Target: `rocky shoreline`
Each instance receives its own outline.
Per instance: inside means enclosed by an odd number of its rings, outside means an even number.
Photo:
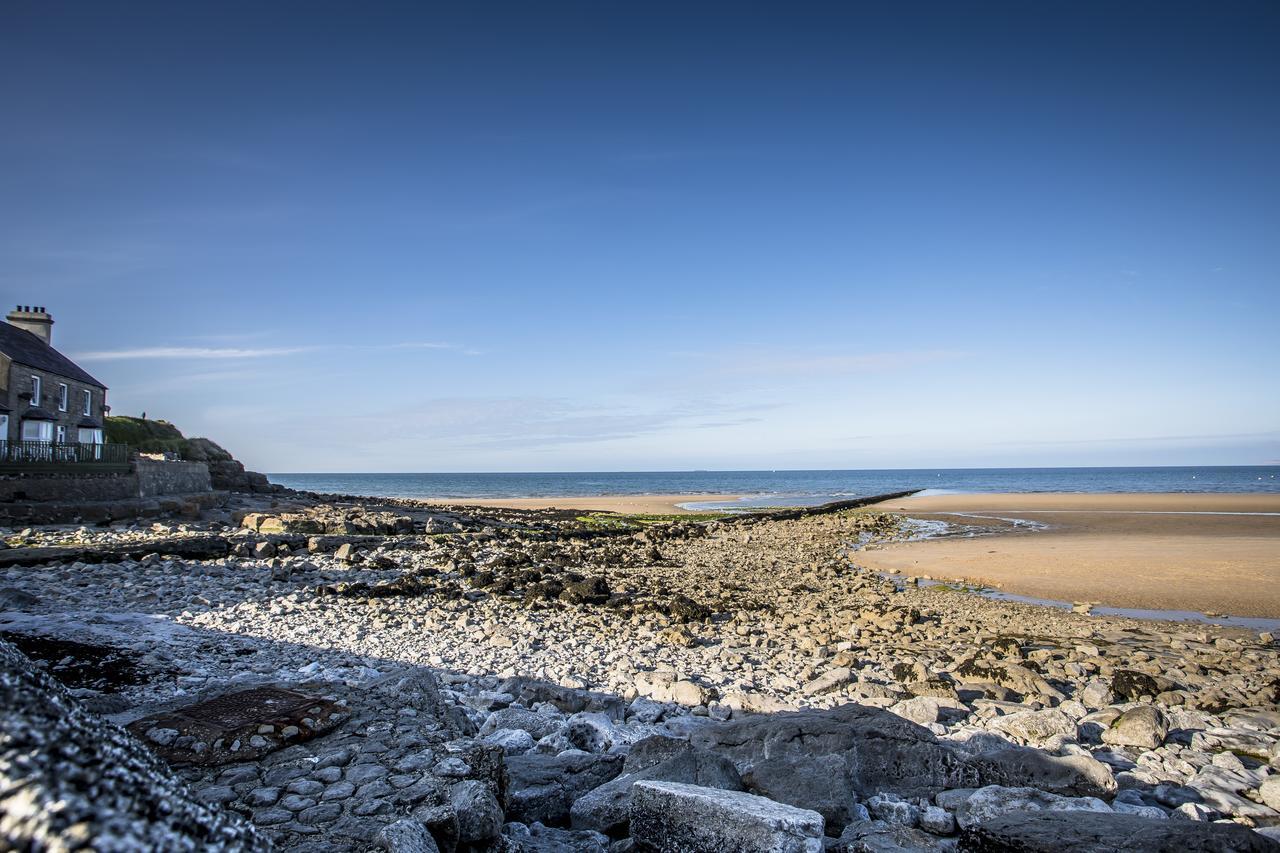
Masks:
[[[483,509],[298,494],[290,496],[243,495],[201,520],[11,531],[0,554],[0,625],[10,671],[29,659],[68,689],[66,699],[167,759],[191,798],[217,820],[221,849],[340,850],[1265,850],[1280,847],[1280,649],[1271,636],[1211,626],[1101,617],[988,599],[943,586],[896,585],[859,566],[857,545],[901,536],[901,517],[858,508],[705,521],[590,523],[575,512]],[[16,768],[0,790],[0,840],[17,847],[94,829],[92,816],[61,825],[62,812],[15,818],[41,780],[30,761],[7,761],[32,745],[11,735],[23,726],[6,711],[3,766]]]

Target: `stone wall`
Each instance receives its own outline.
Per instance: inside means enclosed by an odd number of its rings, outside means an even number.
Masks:
[[[211,491],[210,468],[203,462],[168,462],[139,459],[134,462],[134,470],[138,483],[137,497],[153,497],[165,495],[185,495]]]
[[[128,474],[43,474],[0,477],[0,503],[21,502],[89,502],[125,500],[140,497],[138,476],[132,472]]]
[[[0,435],[0,440],[21,441],[21,421],[24,413],[29,407],[29,401],[20,399],[20,394],[31,394],[33,389],[32,376],[39,376],[41,380],[41,400],[36,404],[55,417],[54,427],[65,426],[67,442],[77,442],[77,425],[83,417],[83,393],[88,390],[91,395],[90,417],[101,425],[104,413],[105,393],[103,389],[46,371],[10,362],[3,378],[7,386],[0,390],[0,400],[11,409],[8,435]],[[60,408],[60,383],[68,386],[67,410]]]

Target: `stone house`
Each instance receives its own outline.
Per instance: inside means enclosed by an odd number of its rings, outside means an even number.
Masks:
[[[6,316],[7,323],[0,323],[0,442],[36,441],[57,444],[103,445],[103,420],[109,408],[106,404],[106,386],[51,346],[53,318],[43,307],[20,306]]]

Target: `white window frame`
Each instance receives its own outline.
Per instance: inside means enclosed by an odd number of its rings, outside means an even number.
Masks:
[[[22,425],[21,440],[28,441],[49,442],[52,438],[52,422],[40,420],[23,420]],[[36,437],[28,437],[28,426],[35,427]]]
[[[58,383],[59,393],[58,401],[59,401],[58,407],[59,411],[66,412],[68,411],[69,399],[69,389],[67,383]]]
[[[83,392],[83,401],[84,399],[83,414],[86,416],[91,416],[92,412],[92,391],[86,388]]]
[[[36,407],[40,406],[41,390],[41,377],[34,375],[31,376],[32,388],[32,395],[30,403],[31,406]]]
[[[64,425],[58,424],[55,429],[55,441],[59,444],[65,444],[67,437],[67,427]]]

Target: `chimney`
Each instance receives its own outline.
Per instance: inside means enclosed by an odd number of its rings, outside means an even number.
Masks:
[[[10,324],[29,332],[40,338],[47,344],[51,344],[51,334],[53,322],[52,316],[48,314],[43,306],[36,307],[19,305],[5,317]]]

